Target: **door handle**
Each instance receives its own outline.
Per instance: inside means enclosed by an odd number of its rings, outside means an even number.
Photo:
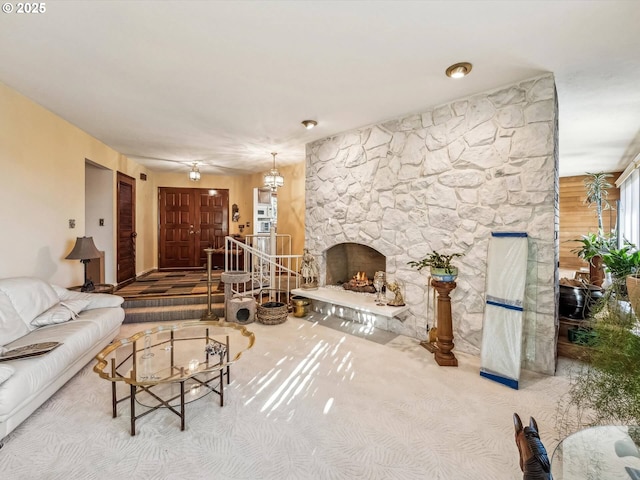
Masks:
[[[131,238],[135,238],[137,237],[137,233],[136,232],[132,232],[131,234]]]

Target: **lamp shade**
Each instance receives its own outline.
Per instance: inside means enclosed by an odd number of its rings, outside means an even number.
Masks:
[[[96,258],[100,258],[100,253],[95,245],[92,237],[82,236],[84,237],[77,237],[76,242],[72,250],[65,258],[68,259],[73,259],[84,260]]]

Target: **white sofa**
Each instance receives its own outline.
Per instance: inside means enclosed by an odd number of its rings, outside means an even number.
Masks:
[[[61,342],[60,346],[43,355],[0,362],[0,446],[3,439],[81,369],[116,336],[124,319],[123,298],[116,295],[82,293],[68,290],[48,283],[40,279],[31,277],[0,278],[0,355],[17,347],[44,342]]]

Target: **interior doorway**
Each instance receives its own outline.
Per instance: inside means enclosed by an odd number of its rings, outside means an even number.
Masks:
[[[116,265],[113,240],[116,226],[114,219],[114,192],[113,188],[115,172],[88,159],[85,159],[85,235],[93,238],[97,249],[105,255],[99,259],[94,259],[87,264],[88,277],[95,283],[103,283],[112,284],[116,283],[115,266]]]
[[[199,269],[206,268],[207,258],[204,248],[214,248],[220,252],[224,251],[225,238],[229,233],[229,191],[225,189],[208,189],[186,188],[160,187],[158,202],[159,225],[158,242],[159,261],[158,266],[159,270],[180,269]],[[214,255],[214,267],[223,267],[220,263],[221,255]]]

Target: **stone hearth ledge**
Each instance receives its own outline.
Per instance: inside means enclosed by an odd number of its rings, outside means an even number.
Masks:
[[[379,306],[375,304],[375,297],[372,295],[365,295],[360,293],[325,287],[318,287],[317,289],[309,290],[300,288],[291,290],[291,294],[353,309],[362,312],[389,318],[395,317],[408,310],[410,306],[406,305],[401,307],[385,306]]]

